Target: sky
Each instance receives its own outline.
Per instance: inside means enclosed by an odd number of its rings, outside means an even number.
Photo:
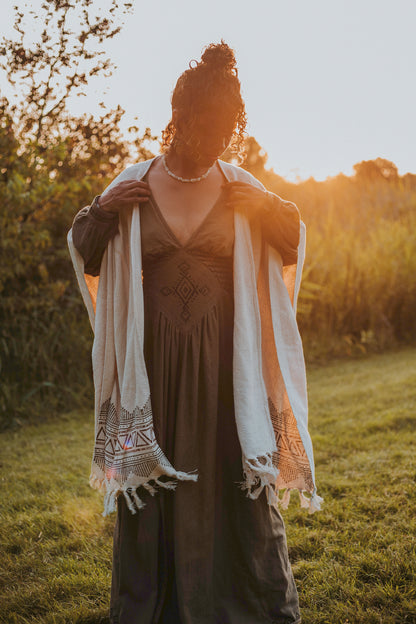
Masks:
[[[381,157],[394,161],[401,173],[416,172],[416,0],[217,0],[201,2],[196,0],[136,0],[133,14],[128,17],[121,35],[106,45],[108,54],[118,67],[110,78],[96,80],[88,86],[87,97],[75,99],[71,106],[71,113],[99,112],[98,102],[102,100],[111,108],[119,104],[126,110],[126,128],[137,115],[140,128],[150,127],[158,135],[170,119],[170,99],[176,80],[192,59],[199,59],[205,45],[223,39],[235,50],[249,124],[247,128],[268,154],[267,166],[291,181],[313,177],[319,181],[342,172],[351,176],[355,162]],[[3,17],[0,34],[10,34],[13,1],[0,0]],[[38,6],[41,0],[33,0],[32,5]]]

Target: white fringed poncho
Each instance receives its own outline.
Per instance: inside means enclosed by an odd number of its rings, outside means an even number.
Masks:
[[[316,493],[312,445],[307,426],[307,395],[304,356],[295,316],[305,249],[305,225],[301,223],[297,265],[283,267],[280,254],[262,239],[260,225],[250,224],[246,214],[235,211],[234,273],[234,312],[233,386],[236,424],[242,452],[243,482],[239,485],[255,500],[264,488],[269,503],[287,507],[291,489],[299,490],[301,504],[312,512],[320,508],[321,499]],[[68,235],[69,248],[80,288],[95,335],[92,356],[95,393],[95,440],[90,479],[91,486],[104,492],[104,516],[116,510],[116,496],[122,492],[132,513],[141,508],[140,489],[144,488],[155,494],[157,487],[174,488],[180,480],[197,480],[197,465],[193,474],[176,471],[159,446],[154,433],[150,392],[143,351],[144,323],[140,221],[139,206],[120,213],[119,232],[109,243],[103,257],[99,277],[85,276],[82,258],[73,245],[71,230]],[[228,181],[238,180],[263,188],[260,182],[242,168],[218,161]],[[123,180],[144,178],[153,159],[128,167],[108,188]],[[282,489],[286,490],[281,499],[277,492]],[[171,478],[160,480],[162,474]]]

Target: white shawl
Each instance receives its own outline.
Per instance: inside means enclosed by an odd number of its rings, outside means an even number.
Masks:
[[[305,227],[302,222],[297,265],[283,267],[280,254],[262,239],[260,225],[250,224],[246,214],[235,211],[234,271],[234,311],[233,386],[236,424],[242,452],[243,482],[239,485],[255,500],[265,488],[269,505],[278,503],[287,508],[291,489],[299,490],[301,504],[312,512],[320,508],[321,498],[316,494],[312,445],[307,426],[307,396],[304,357],[295,316],[305,249]],[[92,354],[95,395],[95,441],[89,485],[104,492],[104,516],[116,510],[116,496],[122,492],[132,513],[144,506],[139,494],[142,487],[154,494],[157,486],[175,488],[179,480],[196,480],[198,474],[176,471],[159,446],[154,434],[150,391],[143,352],[144,324],[140,222],[140,212],[138,206],[120,213],[119,232],[110,242],[103,257],[99,277],[85,276],[83,259],[73,245],[71,230],[68,235],[69,248],[80,288],[95,335]],[[241,168],[219,161],[223,173],[229,181],[238,180],[264,188],[258,180]],[[129,167],[118,176],[106,190],[124,179],[142,179],[152,163],[153,159]],[[282,498],[278,498],[278,489],[287,489]],[[159,480],[162,474],[171,478]]]

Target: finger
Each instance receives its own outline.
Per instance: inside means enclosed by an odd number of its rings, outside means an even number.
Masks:
[[[127,180],[119,183],[109,190],[116,193],[122,192],[126,190],[143,189],[150,191],[150,187],[147,183],[135,180]]]
[[[143,189],[132,189],[116,195],[113,198],[114,201],[129,201],[133,200],[137,198],[144,198],[148,199],[151,195],[150,191]]]
[[[225,200],[226,205],[243,206],[254,210],[264,205],[264,201],[259,201],[259,198],[255,198],[242,194],[240,195],[236,195]]]
[[[150,199],[148,195],[141,195],[133,194],[135,195],[130,195],[122,197],[123,198],[118,198],[117,202],[120,203],[125,204],[140,203],[146,202]]]
[[[129,199],[119,200],[112,205],[111,209],[106,209],[110,212],[118,212],[126,210],[135,206],[135,205],[139,205],[148,201],[148,197],[136,197]]]
[[[251,184],[236,180],[234,181],[225,182],[222,186],[222,188],[228,188],[240,186],[255,188]]]
[[[251,196],[245,192],[233,191],[233,193],[230,193],[227,198],[227,201],[232,201],[230,202],[243,200],[252,201],[250,202],[255,201],[256,197],[255,196]]]
[[[254,192],[249,189],[241,187],[234,187],[228,191],[228,195],[231,196],[238,195],[245,196],[245,197],[258,194],[254,190]]]
[[[136,197],[128,198],[122,201],[122,203],[130,205],[134,203],[142,203],[150,201],[148,197],[134,196]]]
[[[234,192],[234,191],[243,189],[247,187],[228,184],[227,185],[222,187],[222,192],[226,194],[224,195],[229,195],[229,194]]]
[[[119,193],[119,196],[122,197],[131,196],[129,197],[136,196],[149,196],[151,193],[150,189],[140,188],[128,188]]]
[[[246,186],[242,186],[238,187],[234,186],[225,191],[225,197],[244,196],[254,198],[261,198],[266,195],[264,192],[257,189],[253,189],[253,187]]]
[[[130,179],[119,182],[117,186],[121,185],[128,186],[140,186],[144,187],[149,188],[149,184],[148,183],[141,180],[131,179]]]

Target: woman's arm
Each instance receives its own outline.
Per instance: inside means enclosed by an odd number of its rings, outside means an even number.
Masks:
[[[72,233],[74,245],[81,255],[84,261],[84,273],[95,276],[99,275],[102,257],[109,242],[118,232],[118,213],[107,211],[100,207],[98,201],[99,197],[96,197],[91,206],[85,207],[78,212],[74,220],[72,227]]]
[[[247,183],[235,181],[225,184],[226,199],[227,204],[236,209],[246,209],[250,219],[260,220],[263,236],[267,242],[277,250],[282,257],[283,265],[295,264],[297,260],[300,231],[300,215],[296,205],[292,202],[284,200],[277,195]]]
[[[263,209],[259,211],[258,215],[261,221],[263,236],[269,244],[279,251],[283,261],[283,265],[296,264],[298,255],[298,249],[300,234],[300,214],[296,204],[282,199],[278,196],[268,191],[267,196]]]
[[[122,174],[107,187],[102,195],[95,198],[91,206],[83,208],[76,216],[72,228],[72,233],[74,245],[84,259],[84,273],[95,276],[99,275],[102,257],[109,242],[118,232],[119,212],[132,206],[148,200],[150,193],[148,183],[128,178],[117,182],[124,175]]]

